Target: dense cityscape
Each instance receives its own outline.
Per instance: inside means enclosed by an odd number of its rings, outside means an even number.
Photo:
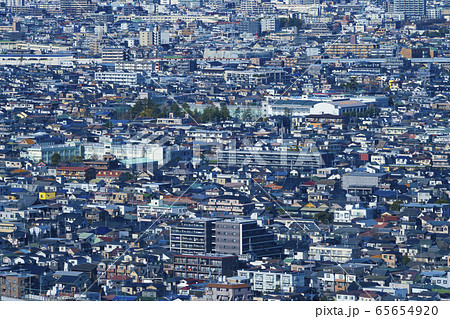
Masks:
[[[91,300],[114,301],[194,300],[199,301],[241,300],[350,301],[427,301],[450,300],[450,124],[450,2],[434,0],[102,0],[0,0],[0,300]]]

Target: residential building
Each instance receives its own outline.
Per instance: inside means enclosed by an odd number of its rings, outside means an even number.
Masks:
[[[238,268],[238,257],[233,255],[213,254],[197,254],[193,255],[187,254],[174,254],[174,266],[173,271],[175,276],[186,278],[205,279],[218,279],[224,276],[233,276],[236,272]]]
[[[252,290],[261,292],[265,293],[272,292],[296,292],[301,288],[305,287],[305,274],[301,272],[292,273],[280,271],[247,270],[238,270],[238,276],[243,276],[249,278],[252,288]]]

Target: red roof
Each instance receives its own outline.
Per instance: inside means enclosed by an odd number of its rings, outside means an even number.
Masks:
[[[397,221],[399,220],[399,217],[397,216],[386,216],[379,218],[375,219],[375,221],[384,223],[384,222]]]
[[[102,296],[101,299],[105,301],[112,301],[115,296],[116,298],[116,295],[104,295],[106,296]]]
[[[374,228],[384,228],[390,223],[386,222],[381,224],[375,225],[374,224]]]

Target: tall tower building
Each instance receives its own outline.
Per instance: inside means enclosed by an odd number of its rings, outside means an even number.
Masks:
[[[154,45],[158,46],[161,45],[161,31],[159,27],[160,26],[156,26],[151,30],[149,29],[140,31],[139,34],[139,45],[145,47],[149,46]]]

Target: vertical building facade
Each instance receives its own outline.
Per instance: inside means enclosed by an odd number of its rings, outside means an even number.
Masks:
[[[238,256],[217,254],[197,254],[193,255],[187,254],[174,254],[174,276],[186,278],[205,279],[218,279],[222,276],[232,276],[236,274],[238,266]]]
[[[224,220],[215,222],[215,249],[216,253],[239,255],[253,254],[258,257],[281,257],[281,247],[275,241],[274,235],[258,225],[255,220],[235,219],[237,220]]]
[[[82,14],[94,11],[96,6],[91,0],[60,0],[60,7],[61,11],[67,14]]]
[[[218,219],[210,218],[192,218],[184,220],[177,225],[170,227],[170,250],[175,253],[190,254],[211,253],[214,249],[213,239],[214,235],[214,222]]]
[[[394,12],[399,13],[404,13],[406,16],[418,18],[423,17],[426,15],[426,0],[394,0],[394,4],[393,6]]]

